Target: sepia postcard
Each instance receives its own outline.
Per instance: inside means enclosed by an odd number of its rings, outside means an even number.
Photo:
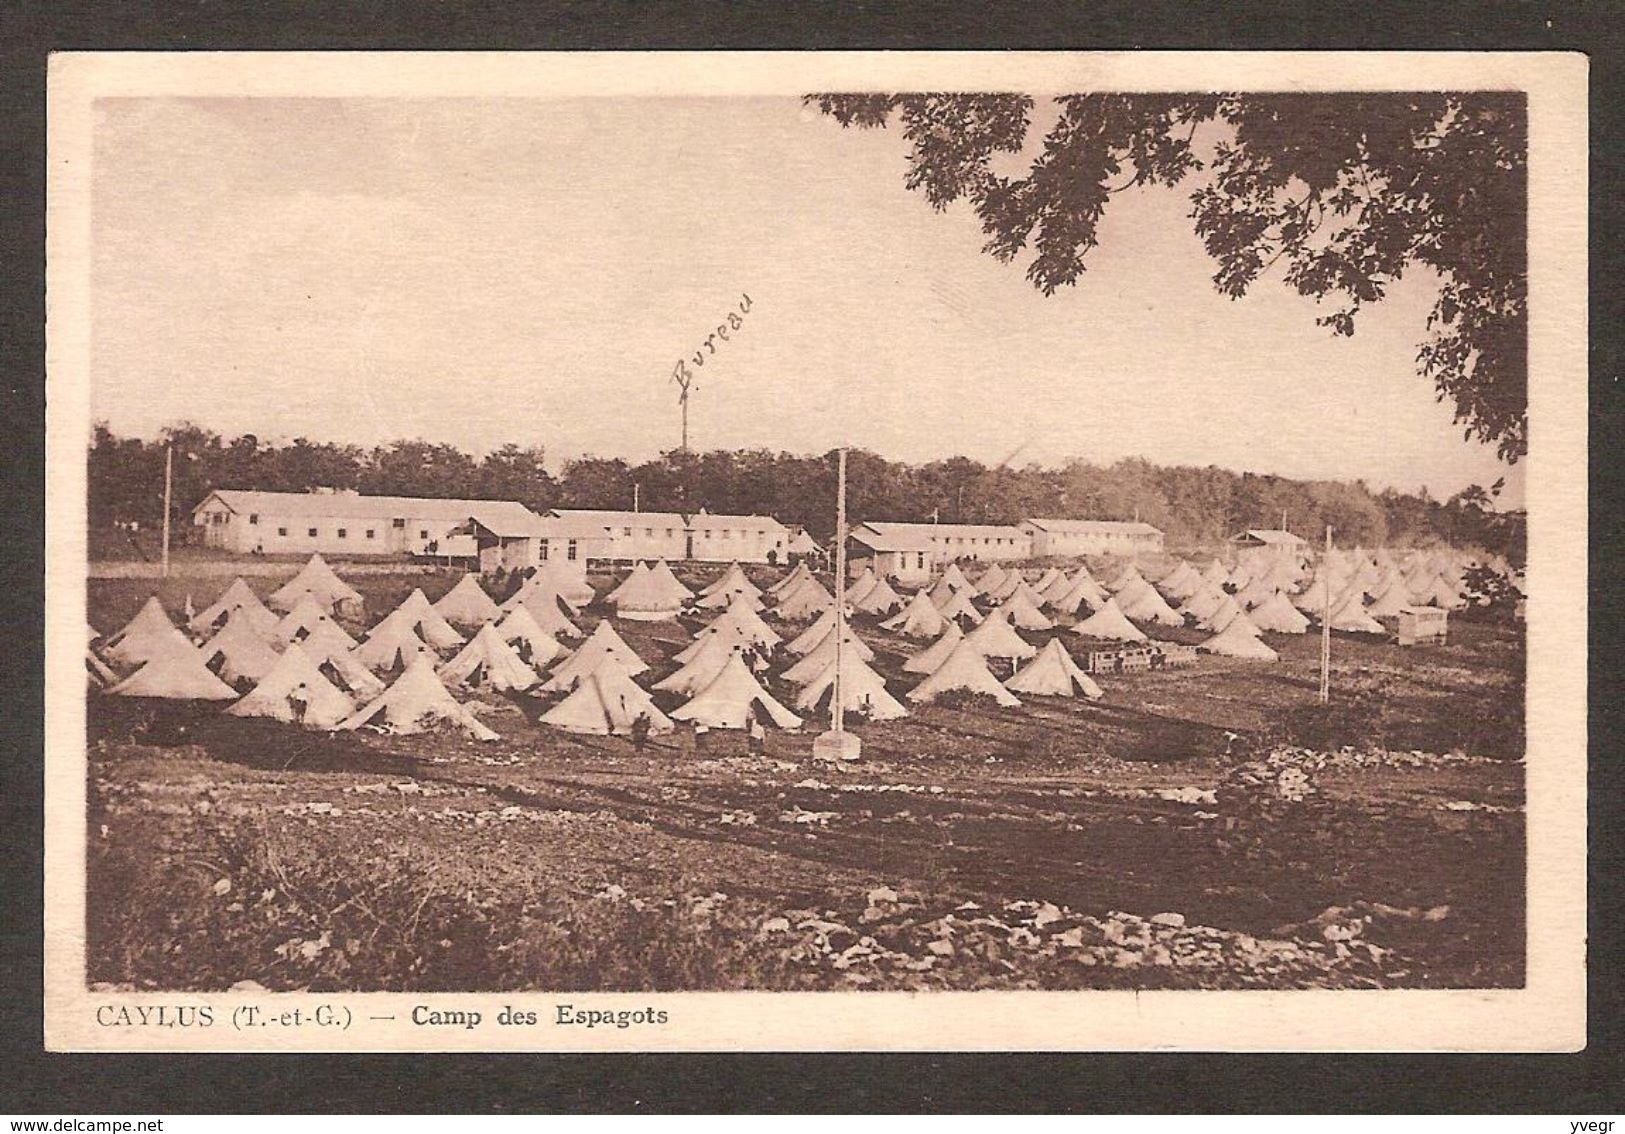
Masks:
[[[1574,54],[1222,53],[57,54],[49,64],[46,1045],[54,1051],[534,1051],[972,1050],[1577,1051],[1586,1039],[1586,59]]]

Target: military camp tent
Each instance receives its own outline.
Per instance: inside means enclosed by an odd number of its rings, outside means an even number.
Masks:
[[[904,662],[903,669],[908,672],[927,674],[935,671],[947,658],[964,638],[964,634],[956,622],[946,621],[939,637],[930,645],[911,656]]]
[[[328,613],[360,616],[365,601],[360,593],[337,576],[318,553],[314,555],[292,579],[270,595],[267,604],[273,611],[290,612],[302,596],[309,596]]]
[[[650,735],[662,735],[674,731],[673,721],[656,707],[649,695],[618,665],[610,662],[586,674],[578,681],[569,695],[539,718],[539,723],[568,732],[601,735],[630,735],[634,730],[634,723],[640,717],[646,718]]]
[[[495,625],[487,622],[455,657],[440,667],[438,673],[443,680],[501,691],[511,690],[520,691],[528,690],[538,683],[538,675],[501,636]]]
[[[348,730],[368,727],[393,734],[411,734],[438,727],[451,727],[476,740],[495,740],[498,736],[451,696],[435,673],[433,654],[426,651],[414,659],[385,692],[339,723],[338,728]]]
[[[447,593],[434,603],[434,608],[441,618],[450,624],[473,627],[489,624],[502,618],[502,611],[480,584],[477,575],[468,572]]]
[[[1006,688],[1016,693],[1044,696],[1098,698],[1103,695],[1102,689],[1089,675],[1079,668],[1058,639],[1053,639],[1031,660],[1004,683]]]
[[[298,643],[286,648],[248,694],[225,709],[228,714],[241,717],[263,717],[315,728],[334,729],[356,710],[353,701],[326,678]]]
[[[800,718],[772,697],[745,665],[741,657],[736,653],[731,655],[717,675],[707,686],[671,714],[674,719],[694,722],[712,728],[744,729],[753,714],[785,729],[799,728],[802,722]]]
[[[1072,631],[1080,635],[1108,640],[1144,642],[1148,637],[1126,618],[1114,599],[1107,599],[1096,612],[1072,627]]]
[[[967,637],[959,642],[937,668],[905,695],[915,703],[929,703],[944,693],[961,690],[992,697],[1000,706],[1017,707],[1022,703],[996,679],[987,666],[985,657]]]
[[[278,651],[251,626],[251,615],[238,608],[227,615],[225,623],[206,644],[198,649],[205,665],[233,687],[258,681],[274,667],[279,657]]]
[[[916,593],[902,612],[881,623],[882,628],[913,638],[929,638],[941,633],[946,621],[924,590]]]
[[[840,693],[844,716],[855,715],[873,721],[897,720],[908,715],[908,710],[888,692],[883,678],[859,657],[843,656],[840,667]],[[826,705],[834,696],[836,672],[834,661],[830,659],[804,687],[796,698],[795,707],[809,714],[832,710]]]

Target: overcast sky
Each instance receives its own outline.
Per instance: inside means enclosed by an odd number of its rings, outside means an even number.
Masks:
[[[1413,366],[1434,290],[1420,273],[1362,315],[1354,338],[1336,338],[1313,322],[1318,309],[1268,277],[1240,302],[1218,296],[1182,190],[1144,189],[1114,197],[1082,282],[1045,299],[1022,273],[980,252],[984,237],[967,206],[939,214],[903,186],[906,144],[899,131],[845,131],[790,99],[115,100],[98,103],[93,208],[93,413],[121,433],[147,435],[180,418],[223,432],[372,443],[416,435],[481,453],[509,441],[546,447],[553,463],[584,453],[642,459],[679,443],[679,417],[670,372],[748,292],[753,305],[742,326],[699,373],[690,424],[695,448],[763,447],[815,453],[845,442],[913,462],[961,453],[988,462],[1113,461],[1121,456],[1450,492],[1508,475],[1511,503],[1521,500],[1521,478],[1463,435]]]

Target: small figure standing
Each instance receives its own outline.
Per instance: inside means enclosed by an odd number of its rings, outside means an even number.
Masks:
[[[696,753],[708,751],[708,739],[709,727],[696,721],[694,728],[694,746]]]
[[[748,749],[751,755],[762,755],[765,751],[765,730],[754,705],[750,709],[747,723]]]
[[[301,682],[290,691],[288,696],[295,724],[303,724],[305,720],[310,698],[309,692],[305,684]]]
[[[645,750],[645,746],[650,732],[651,722],[647,712],[640,712],[633,720],[630,727],[632,740],[635,752],[641,753]]]

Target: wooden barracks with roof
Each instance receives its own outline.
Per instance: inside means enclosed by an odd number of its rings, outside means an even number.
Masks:
[[[716,515],[703,510],[689,517],[674,513],[560,509],[539,515],[518,502],[363,495],[352,491],[266,492],[217,489],[195,507],[192,518],[204,545],[241,554],[408,557],[427,556],[478,561],[481,570],[524,568],[554,561],[585,564],[589,560],[669,559],[720,562],[786,562],[793,533],[771,517]]]

